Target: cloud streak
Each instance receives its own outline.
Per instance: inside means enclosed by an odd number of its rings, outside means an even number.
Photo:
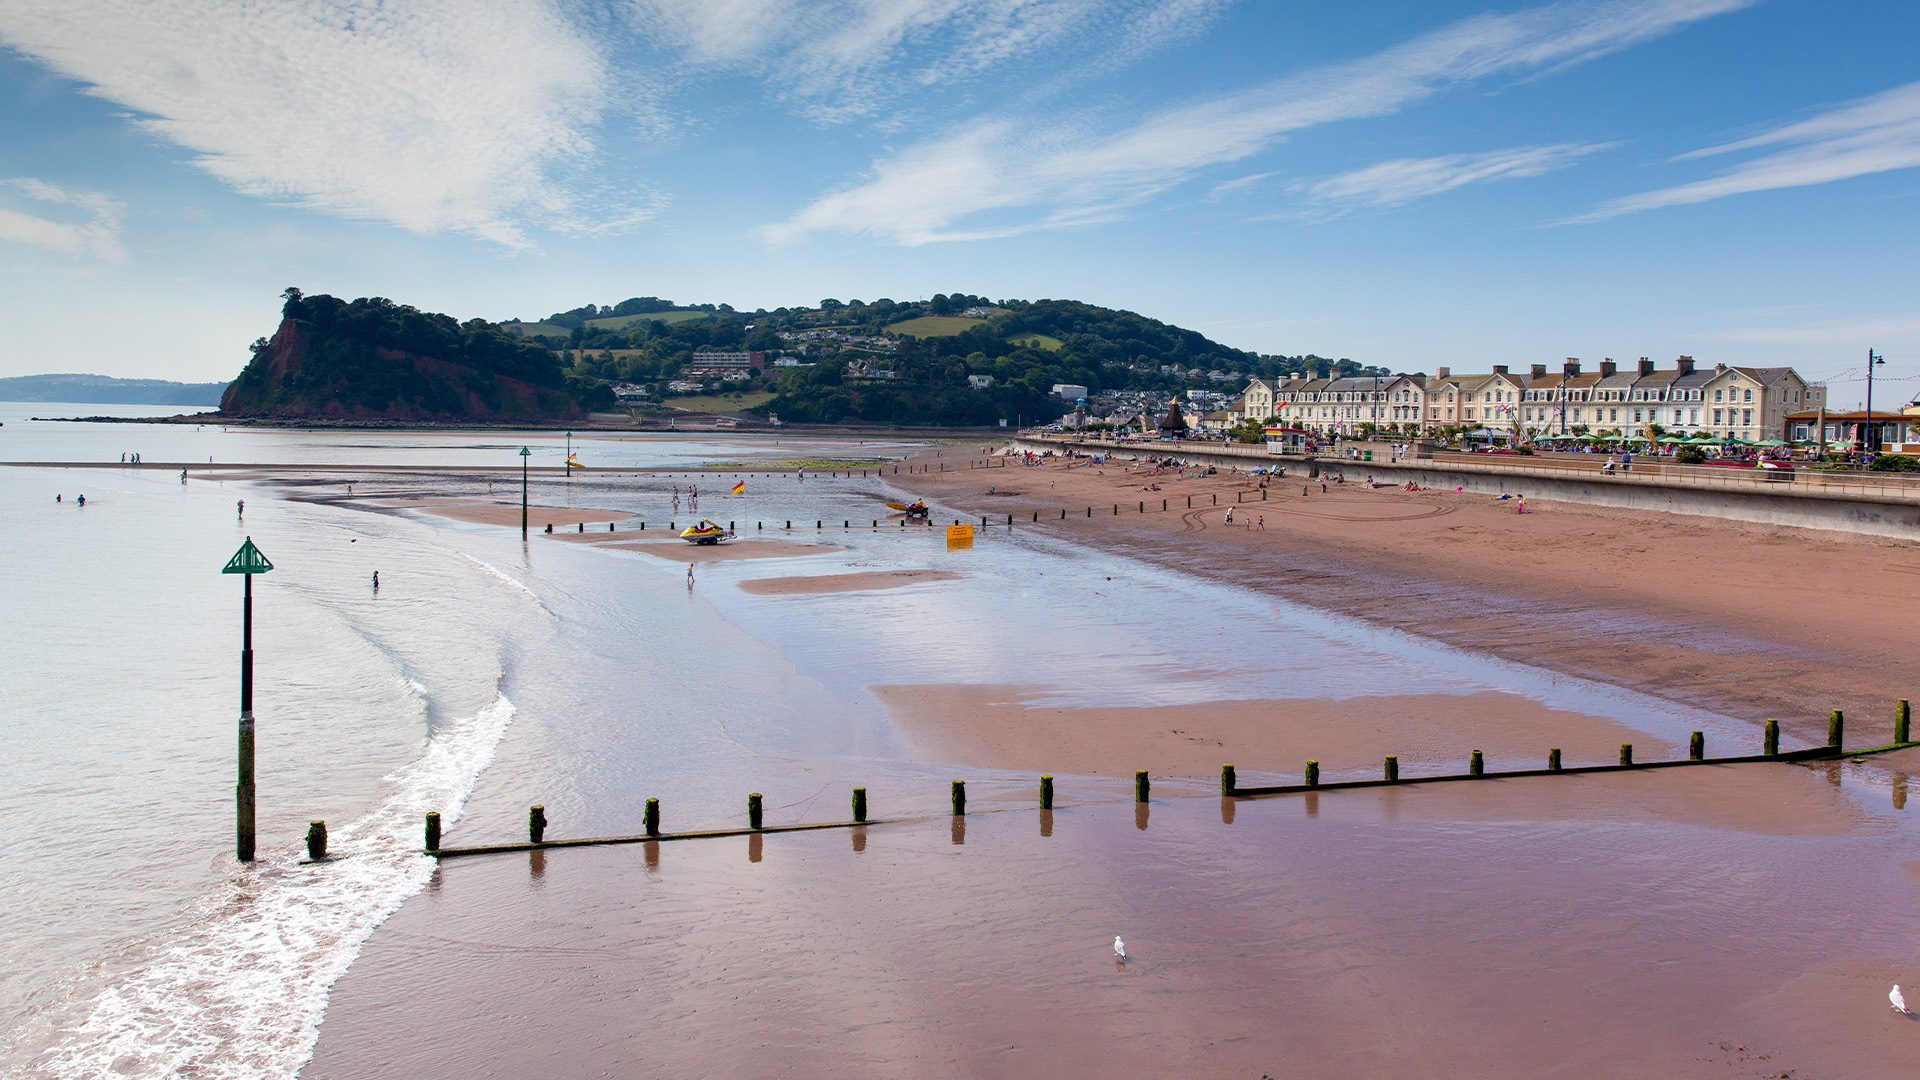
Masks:
[[[31,244],[68,257],[86,257],[115,262],[126,258],[120,237],[125,210],[124,204],[100,193],[71,190],[32,178],[13,178],[0,182],[33,202],[49,207],[67,207],[81,212],[85,220],[67,220],[12,208],[0,207],[0,240]]]
[[[1587,61],[1748,5],[1756,0],[1615,0],[1555,4],[1515,13],[1471,17],[1361,60],[1307,71],[1243,91],[1166,110],[1108,134],[981,117],[950,134],[874,162],[865,181],[818,198],[786,221],[762,229],[767,240],[786,243],[823,230],[871,236],[909,245],[994,236],[1108,220],[1214,166],[1235,162],[1267,150],[1293,132],[1336,122],[1386,115],[1455,87],[1494,77],[1537,73]]]
[[[600,55],[549,3],[502,0],[310,0],[304,3],[260,3],[238,0],[18,0],[0,7],[0,40],[139,114],[137,123],[155,136],[196,152],[195,164],[244,193],[424,233],[461,232],[514,247],[526,243],[519,221],[570,218],[581,210],[568,175],[595,153],[591,129],[604,105],[609,73]]]
[[[1471,184],[1539,176],[1569,166],[1582,157],[1610,148],[1613,144],[1570,143],[1543,146],[1517,147],[1479,153],[1393,160],[1324,179],[1295,185],[1294,191],[1322,203],[1379,208],[1395,207]]]
[[[1733,195],[1820,184],[1920,165],[1920,85],[1919,81],[1863,98],[1815,117],[1750,138],[1683,154],[1674,160],[1689,160],[1772,147],[1782,148],[1741,164],[1716,177],[1612,200],[1573,222],[1591,222],[1648,210],[1704,202]]]

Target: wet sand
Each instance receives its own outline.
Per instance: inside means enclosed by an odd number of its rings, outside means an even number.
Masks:
[[[948,450],[948,472],[905,474],[888,482],[971,515],[1012,515],[1024,525],[1271,595],[1542,668],[1605,682],[1756,722],[1776,716],[1786,730],[1808,741],[1823,741],[1828,710],[1842,707],[1850,717],[1849,744],[1886,742],[1894,699],[1920,696],[1920,653],[1900,627],[1920,597],[1920,553],[1913,543],[1887,538],[1529,498],[1525,516],[1511,499],[1430,491],[1276,478],[1263,495],[1256,479],[1225,473],[1193,480],[1124,463],[1097,466],[1055,458],[1040,467],[966,468],[981,456]]]
[[[836,593],[894,588],[925,582],[959,579],[962,575],[951,571],[928,569],[873,571],[829,575],[797,576],[745,580],[739,583],[741,590],[758,595],[786,595]]]
[[[738,540],[718,545],[694,545],[684,541],[663,540],[655,541],[605,543],[599,546],[620,550],[635,551],[665,559],[684,562],[716,562],[772,558],[781,558],[834,553],[845,550],[831,545],[765,540]]]
[[[308,1077],[727,1076],[857,1077],[1210,1076],[1727,1078],[1792,1076],[1868,1080],[1910,1069],[1915,1026],[1886,1009],[1884,983],[1920,977],[1909,924],[1920,912],[1914,890],[1878,829],[1804,839],[1658,820],[1480,819],[1479,799],[1508,782],[1215,805],[1183,798],[1142,808],[1068,787],[1051,815],[1025,809],[863,831],[560,852],[444,863],[430,890],[391,919],[340,983]],[[1800,805],[1841,798],[1816,770],[1770,765],[1765,790]],[[1554,779],[1571,803],[1614,801],[1617,780],[1654,776]],[[1134,962],[1116,966],[1108,944],[1124,935]]]
[[[415,505],[430,514],[469,523],[518,527],[521,521],[521,508],[518,503],[421,501],[382,499],[384,505]],[[582,524],[617,522],[630,519],[632,515],[626,512],[582,508],[531,506],[527,510],[529,527],[543,529],[549,524],[557,528]]]

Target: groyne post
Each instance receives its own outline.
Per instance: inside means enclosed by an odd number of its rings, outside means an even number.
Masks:
[[[1137,770],[1134,777],[1135,801],[1139,803],[1149,802],[1150,784],[1149,774],[1147,770]]]
[[[1041,775],[1040,780],[1039,797],[1040,809],[1044,811],[1051,811],[1053,807],[1054,795],[1054,784],[1052,775]]]
[[[1894,733],[1894,743],[1904,743],[1910,741],[1910,705],[1908,699],[1900,699],[1897,703],[1895,712]]]
[[[438,812],[430,812],[425,815],[424,850],[429,853],[436,853],[440,850],[441,816]]]
[[[1620,749],[1619,764],[1623,767],[1627,767],[1633,765],[1633,748],[1631,743],[1622,743]]]
[[[658,798],[650,798],[646,800],[643,820],[645,835],[652,837],[660,835],[660,803]]]
[[[863,787],[854,787],[852,791],[851,804],[852,820],[857,823],[864,823],[867,819],[867,790]]]
[[[951,784],[951,811],[953,816],[961,816],[965,815],[966,799],[965,782],[961,780],[954,780]]]
[[[756,831],[762,829],[762,795],[758,793],[750,793],[748,797],[748,814],[749,828]]]
[[[1231,796],[1235,794],[1237,783],[1236,770],[1233,764],[1229,763],[1222,766],[1221,775],[1221,786],[1223,796]]]
[[[530,843],[538,844],[543,842],[547,822],[543,805],[535,805],[530,808],[528,818],[528,830]]]
[[[1704,732],[1696,730],[1690,736],[1689,759],[1697,761],[1704,760]]]
[[[1384,760],[1383,778],[1388,782],[1397,782],[1399,778],[1397,755],[1387,755]]]
[[[1319,786],[1319,762],[1315,760],[1307,760],[1305,768],[1304,777],[1305,785],[1310,788]]]
[[[1765,723],[1763,742],[1763,756],[1777,756],[1779,752],[1779,721],[1775,719],[1768,719]]]
[[[311,822],[306,841],[309,860],[319,861],[327,858],[328,837],[326,825],[323,820],[316,820]]]
[[[1473,776],[1484,776],[1484,759],[1482,750],[1472,750],[1471,756],[1469,774]]]
[[[1555,772],[1561,771],[1562,767],[1561,756],[1561,750],[1557,747],[1550,747],[1549,752],[1547,765],[1548,771]]]
[[[1844,717],[1842,709],[1833,709],[1830,715],[1828,738],[1828,745],[1836,750],[1840,748],[1843,740],[1844,722]]]

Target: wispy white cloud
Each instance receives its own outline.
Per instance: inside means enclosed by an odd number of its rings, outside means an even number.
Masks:
[[[1570,143],[1553,145],[1509,148],[1478,153],[1392,160],[1339,175],[1295,185],[1294,191],[1320,203],[1368,207],[1393,207],[1475,183],[1543,175],[1575,163],[1580,158],[1608,148],[1614,144]]]
[[[261,3],[250,0],[15,0],[0,6],[0,40],[140,115],[137,122],[154,135],[196,152],[198,166],[245,193],[426,233],[455,230],[513,246],[524,244],[523,223],[588,217],[570,171],[582,168],[596,150],[591,132],[605,104],[610,75],[601,55],[548,0],[312,0],[301,3]]]
[[[1099,133],[984,118],[875,162],[864,182],[818,198],[787,221],[763,229],[768,240],[785,243],[816,231],[840,231],[912,244],[1000,235],[1107,219],[1214,166],[1241,160],[1274,146],[1291,132],[1335,122],[1388,114],[1453,87],[1499,75],[1533,73],[1586,61],[1677,30],[1696,21],[1749,6],[1757,0],[1608,0],[1555,4],[1510,14],[1471,17],[1361,60],[1311,70],[1227,96],[1187,104],[1150,116],[1118,132]],[[983,214],[994,220],[963,224]]]
[[[669,82],[712,71],[738,72],[763,80],[769,92],[814,121],[830,123],[869,118],[915,90],[969,78],[1005,62],[1072,43],[1101,42],[1106,63],[1122,63],[1189,37],[1205,27],[1231,0],[823,0],[802,4],[786,0],[631,0],[638,32],[674,59]]]
[[[1703,202],[1738,194],[1818,184],[1920,165],[1920,85],[1920,81],[1869,96],[1812,118],[1749,138],[1680,155],[1679,161],[1772,147],[1783,148],[1743,163],[1717,177],[1612,200],[1573,221],[1589,222],[1652,209]]]
[[[36,205],[37,213],[0,205],[0,240],[32,244],[69,257],[87,257],[118,262],[126,256],[120,239],[125,210],[124,204],[100,193],[72,190],[31,178],[11,178],[0,183]],[[70,208],[79,215],[62,215],[59,208]]]

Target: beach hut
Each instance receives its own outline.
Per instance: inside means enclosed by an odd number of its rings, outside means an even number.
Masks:
[[[1169,403],[1169,410],[1159,424],[1160,435],[1167,437],[1177,437],[1184,436],[1188,430],[1188,425],[1181,411],[1177,400]]]

